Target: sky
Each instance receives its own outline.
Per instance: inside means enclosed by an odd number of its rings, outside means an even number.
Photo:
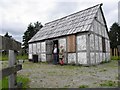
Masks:
[[[118,9],[118,22],[120,26],[120,2],[119,0]]]
[[[111,25],[115,22],[118,22],[118,4],[119,0],[0,0],[0,13],[1,11],[0,18],[0,35],[5,35],[6,31],[7,33],[8,31],[9,35],[13,35],[11,36],[18,41],[22,42],[22,37],[24,33],[27,29],[27,28],[30,23],[34,23],[38,21],[42,23],[42,25],[43,25],[48,22],[58,19],[70,14],[80,11],[98,4],[103,3],[102,9],[107,23],[108,29],[109,29]]]

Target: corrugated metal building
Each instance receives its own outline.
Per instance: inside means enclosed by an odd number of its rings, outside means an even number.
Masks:
[[[108,31],[106,23],[102,9],[102,4],[97,4],[99,5],[94,6],[78,12],[50,22],[46,23],[44,27],[39,30],[32,38],[29,42],[29,59],[33,59],[33,55],[38,55],[38,60],[41,61],[46,61],[50,62],[53,60],[52,53],[53,46],[56,42],[59,48],[61,45],[64,46],[65,54],[65,58],[64,62],[67,64],[72,63],[86,65],[93,65],[101,63],[103,61],[109,61],[110,59],[110,46],[108,34]]]

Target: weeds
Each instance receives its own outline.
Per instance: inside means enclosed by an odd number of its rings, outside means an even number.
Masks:
[[[103,72],[107,71],[106,67],[105,69],[104,67],[103,69],[98,72]]]
[[[78,66],[68,65],[62,66],[66,69],[74,69]]]
[[[63,87],[66,88],[67,88],[71,85],[67,85],[65,86]]]
[[[90,86],[86,85],[80,85],[79,88],[88,88]]]
[[[22,59],[23,60],[28,59],[28,55],[26,54],[22,55],[17,55],[16,59],[17,57],[17,60]],[[0,60],[4,61],[8,61],[8,55],[0,55]]]
[[[21,82],[23,86],[21,87],[24,88],[29,88],[29,85],[28,85],[30,81],[29,78],[22,76],[18,76],[17,78],[17,82]]]
[[[101,64],[102,64],[110,62],[110,60],[105,60],[100,63]]]
[[[29,88],[29,85],[28,84],[30,80],[29,79],[29,78],[18,75],[17,78],[17,83],[20,83],[18,82],[22,83],[22,88]],[[0,85],[2,85],[2,88],[8,88],[8,77],[6,77],[1,80],[0,81]]]
[[[120,56],[111,56],[111,60],[120,60]]]
[[[74,63],[76,62],[72,61],[69,63],[74,66],[76,64]]]
[[[57,73],[54,71],[53,71],[46,72],[50,75],[55,75]]]
[[[114,81],[105,81],[105,82],[100,84],[100,86],[104,86],[103,87],[105,86],[112,87],[117,87],[118,85],[118,83]]]

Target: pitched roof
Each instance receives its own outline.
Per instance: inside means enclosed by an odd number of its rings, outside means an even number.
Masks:
[[[92,23],[92,22],[94,19],[98,10],[101,6],[103,4],[99,4],[95,6],[94,6],[78,12],[64,17],[50,22],[46,23],[44,27],[43,25],[43,28],[42,28],[33,36],[29,42],[32,42],[40,40],[48,39],[57,37],[66,35],[78,33],[79,32],[88,31]]]

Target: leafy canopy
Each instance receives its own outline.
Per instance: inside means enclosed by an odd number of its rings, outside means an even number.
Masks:
[[[110,42],[111,48],[117,48],[117,45],[120,45],[120,28],[119,24],[115,22],[115,24],[114,22],[110,29],[109,34]]]
[[[24,33],[23,38],[23,49],[27,49],[28,47],[28,41],[40,30],[43,26],[41,23],[37,21],[37,22],[33,24],[31,22],[28,26],[27,29]]]

